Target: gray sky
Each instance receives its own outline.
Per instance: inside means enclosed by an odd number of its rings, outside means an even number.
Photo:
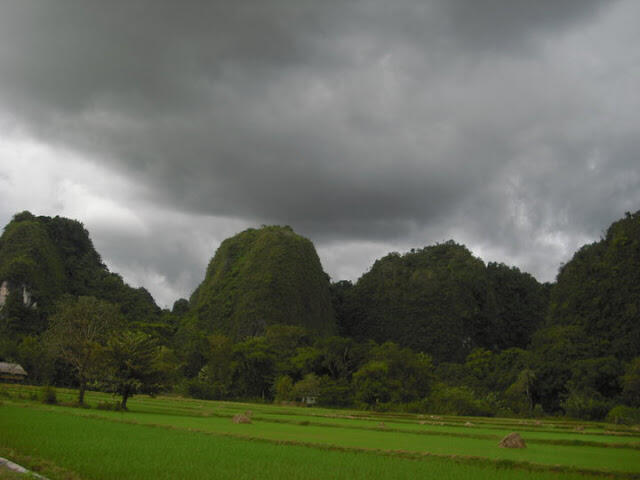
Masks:
[[[454,238],[486,261],[501,261],[534,274],[541,281],[553,280],[559,266],[582,244],[597,240],[610,223],[640,206],[640,3],[634,0],[531,0],[267,1],[208,2],[3,0],[0,4],[0,222],[4,226],[17,211],[72,217],[84,222],[106,263],[133,285],[145,285],[163,307],[190,293],[203,278],[206,265],[222,240],[252,225],[287,224],[314,241],[326,271],[335,279],[358,279],[379,256]]]

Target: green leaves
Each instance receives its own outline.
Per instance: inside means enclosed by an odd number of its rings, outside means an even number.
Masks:
[[[607,342],[606,353],[623,360],[629,360],[640,353],[640,211],[611,224],[604,239],[580,249],[559,273],[556,285],[552,288],[549,319],[552,325],[570,325],[583,327],[586,335]]]
[[[92,297],[67,297],[57,304],[56,314],[51,317],[49,327],[44,336],[45,341],[53,355],[71,366],[80,385],[79,403],[83,403],[83,396],[87,383],[97,375],[103,365],[104,353],[104,348],[110,335],[123,325],[122,318],[116,306]]]
[[[153,394],[160,390],[166,377],[166,364],[163,360],[162,352],[155,339],[141,332],[126,330],[115,334],[110,338],[105,351],[106,366],[108,374],[102,380],[103,385],[109,390],[122,396],[122,408],[126,410],[126,401],[135,394],[142,393]]]
[[[191,298],[191,307],[197,319],[198,328],[209,333],[214,332],[226,335],[237,341],[256,335],[263,335],[268,326],[276,324],[298,325],[304,327],[313,334],[329,334],[335,332],[335,321],[329,293],[329,281],[322,269],[313,244],[307,239],[295,234],[289,227],[270,226],[259,229],[249,229],[223,241],[208,267],[206,277]]]
[[[537,318],[521,318],[514,312],[518,307],[506,297],[522,298],[523,303],[534,303],[528,298],[535,295],[541,286],[529,275],[518,297],[503,287],[520,282],[521,273],[493,265],[488,269],[481,260],[475,257],[463,246],[450,241],[445,243],[410,252],[404,255],[393,253],[375,262],[371,270],[361,277],[354,286],[344,283],[334,285],[333,290],[340,324],[348,334],[358,339],[370,338],[380,342],[390,340],[429,354],[437,361],[462,361],[476,345],[491,348],[506,346],[509,340],[504,334],[505,328],[518,339],[518,344],[527,343],[529,335],[541,317],[541,307],[535,306]],[[501,297],[501,288],[505,289],[505,298]],[[503,280],[499,281],[497,272],[501,272]]]

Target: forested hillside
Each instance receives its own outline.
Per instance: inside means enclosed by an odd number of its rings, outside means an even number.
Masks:
[[[2,311],[5,322],[9,322],[14,331],[37,333],[46,328],[46,319],[52,312],[55,303],[62,295],[81,296],[93,296],[119,305],[122,312],[131,322],[151,322],[157,320],[161,311],[145,288],[133,288],[127,285],[118,274],[109,272],[96,251],[87,231],[80,222],[62,217],[35,216],[25,211],[14,216],[13,220],[6,226],[0,240],[0,283],[6,281],[10,292]],[[23,290],[29,293],[30,301],[24,303]]]
[[[559,409],[564,398],[564,406],[597,405],[605,411],[607,400],[620,395],[640,407],[640,285],[640,212],[635,212],[612,224],[600,241],[582,247],[560,270],[552,289],[546,326],[536,333],[531,347],[536,359],[534,368],[537,372],[536,387],[546,409]]]
[[[128,286],[118,274],[109,271],[96,251],[87,231],[80,222],[62,217],[35,216],[28,212],[23,212],[14,216],[0,237],[0,282],[5,291],[0,308],[0,356],[5,359],[19,361],[25,366],[34,380],[44,380],[45,375],[55,375],[59,378],[69,378],[62,372],[65,366],[59,365],[60,374],[56,374],[51,365],[41,335],[49,328],[50,319],[57,312],[59,302],[80,297],[94,297],[115,305],[127,324],[150,330],[157,330],[162,323],[160,310],[147,290]]]
[[[142,345],[148,347],[146,377],[135,378],[134,385],[169,389],[201,398],[295,401],[314,396],[321,405],[357,406],[371,409],[491,415],[535,415],[561,413],[580,418],[640,419],[640,211],[613,223],[602,240],[581,248],[560,270],[555,284],[541,284],[530,275],[506,264],[485,263],[455,241],[384,256],[354,283],[348,281],[328,282],[312,243],[286,227],[273,226],[246,230],[222,242],[208,266],[205,279],[188,300],[177,300],[172,311],[160,311],[145,289],[133,289],[105,268],[84,227],[74,220],[34,216],[25,211],[15,216],[0,238],[0,280],[9,291],[0,311],[0,361],[20,361],[30,373],[29,382],[86,385],[117,389],[129,382],[100,371],[75,375],[68,362],[48,347],[67,339],[66,328],[77,320],[75,312],[100,312],[109,323],[96,345],[96,356],[117,365],[130,365]]]
[[[566,265],[561,268],[552,292],[549,314],[549,324],[555,326],[572,326],[582,330],[585,336],[599,340],[597,348],[600,354],[612,355],[623,360],[629,360],[638,354],[640,346],[640,211],[611,224],[602,240],[581,248]]]
[[[267,326],[277,324],[297,325],[305,327],[309,332],[325,335],[335,333],[335,321],[329,291],[329,277],[324,273],[313,244],[307,239],[296,234],[288,227],[269,226],[258,229],[249,229],[223,241],[209,265],[204,280],[191,297],[191,313],[195,316],[198,327],[204,331],[228,335],[235,340],[264,334]]]
[[[371,270],[362,276],[353,286],[343,283],[334,286],[339,323],[346,334],[358,339],[371,339],[381,342],[389,340],[431,355],[437,361],[462,361],[476,346],[496,350],[512,347],[526,348],[532,334],[543,320],[546,302],[545,288],[529,275],[501,264],[486,265],[463,246],[450,241],[445,243],[412,251],[403,255],[394,252],[375,262]]]

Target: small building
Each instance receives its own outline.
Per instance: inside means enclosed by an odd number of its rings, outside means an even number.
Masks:
[[[23,381],[27,374],[21,365],[13,363],[0,362],[0,380],[4,381],[19,382]]]

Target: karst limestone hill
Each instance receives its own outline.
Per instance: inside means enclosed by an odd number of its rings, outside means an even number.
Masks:
[[[513,347],[526,348],[533,333],[543,321],[547,302],[547,287],[540,284],[530,275],[503,264],[491,263],[487,265],[462,245],[449,241],[444,243],[413,250],[404,254],[392,253],[376,261],[370,270],[355,283],[341,282],[333,285],[338,323],[345,334],[361,340],[370,339],[380,342],[391,340],[401,345],[430,354],[437,361],[461,361],[477,346],[495,351]]]
[[[627,361],[640,354],[640,211],[636,211],[613,223],[599,241],[584,246],[561,268],[551,294],[549,309],[549,325],[556,330],[570,328],[596,344],[589,347],[599,350],[601,356],[612,356]]]
[[[0,237],[0,317],[11,334],[37,334],[46,329],[48,317],[55,307],[55,302],[64,295],[81,296],[92,296],[118,304],[125,317],[132,322],[154,322],[160,314],[160,310],[146,289],[129,287],[120,276],[108,270],[95,249],[87,231],[80,222],[62,217],[35,216],[25,211],[15,215]]]
[[[190,298],[190,312],[199,328],[204,331],[224,334],[236,340],[262,334],[267,326],[277,324],[298,325],[317,335],[329,335],[336,332],[335,319],[330,294],[330,279],[323,270],[314,246],[311,241],[295,233],[290,227],[266,226],[258,229],[249,229],[223,241],[208,266],[205,278]]]

